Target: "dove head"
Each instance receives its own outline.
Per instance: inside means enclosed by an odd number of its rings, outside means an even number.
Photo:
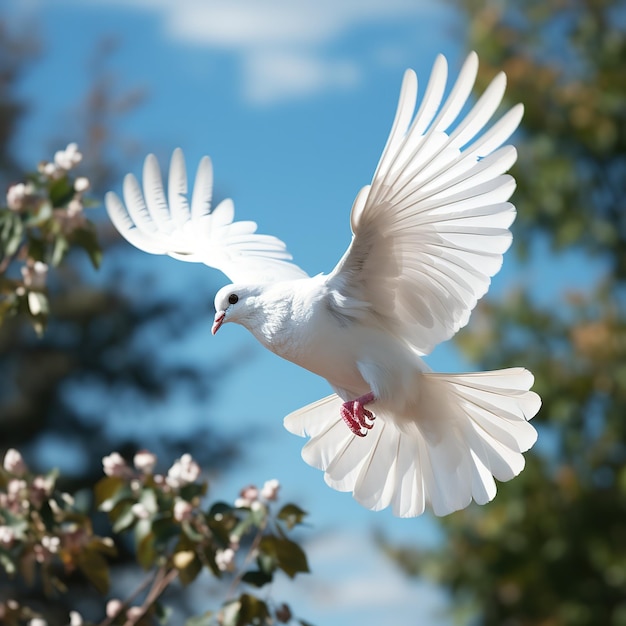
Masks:
[[[258,286],[235,285],[231,284],[224,287],[219,290],[215,297],[214,304],[216,313],[211,331],[214,336],[224,323],[233,322],[240,324],[250,329],[254,325],[254,321],[258,316],[259,312],[257,302],[262,289]]]

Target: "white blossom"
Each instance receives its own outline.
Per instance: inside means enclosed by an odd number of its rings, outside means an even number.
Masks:
[[[173,511],[173,514],[176,521],[181,522],[189,520],[191,518],[193,510],[193,506],[188,502],[179,498],[175,503]]]
[[[80,199],[74,198],[68,203],[67,210],[67,215],[72,218],[76,217],[82,213],[83,209],[83,205]]]
[[[220,571],[234,571],[235,567],[235,552],[232,548],[228,548],[223,550],[217,550],[215,557],[215,561],[217,566]]]
[[[30,311],[33,316],[36,316],[44,312],[44,308],[41,294],[34,292],[28,292],[28,306]]]
[[[24,183],[17,183],[8,188],[7,195],[7,205],[10,210],[15,211],[20,211],[24,206],[27,195],[27,185]]]
[[[78,152],[78,147],[76,143],[70,143],[65,149],[57,151],[54,156],[54,163],[59,168],[68,171],[82,161],[82,153]]]
[[[28,626],[48,626],[46,620],[43,620],[45,619],[38,617],[34,617],[36,618],[32,618],[28,623]]]
[[[122,609],[124,605],[122,601],[118,599],[112,599],[107,602],[105,612],[107,617],[111,619],[116,617]]]
[[[178,488],[194,482],[200,475],[201,471],[199,466],[193,459],[190,454],[184,454],[181,458],[176,461],[168,471],[166,481],[169,486],[173,488]]]
[[[279,481],[276,479],[272,479],[265,482],[261,490],[260,494],[262,498],[268,501],[275,501],[277,498],[280,485]]]
[[[74,610],[70,612],[70,619],[69,626],[83,626],[84,622],[82,617],[80,613]]]
[[[129,608],[126,612],[126,616],[128,620],[134,621],[138,619],[143,615],[144,611],[143,607],[138,606],[134,606]]]
[[[60,177],[62,170],[56,166],[55,162],[48,162],[43,165],[42,169],[44,174],[51,179],[55,179]]]
[[[26,265],[22,266],[21,271],[24,284],[28,288],[36,290],[42,290],[45,286],[49,267],[46,263],[29,259]]]
[[[14,530],[10,527],[3,524],[0,528],[0,544],[5,546],[9,546],[14,542],[15,536]]]
[[[253,502],[257,500],[259,496],[259,491],[257,487],[253,485],[250,485],[241,490],[240,495],[234,502],[235,507],[240,508],[247,508],[251,507]]]
[[[41,543],[43,547],[51,553],[57,553],[60,546],[60,541],[59,537],[46,535],[42,538]]]
[[[134,455],[133,462],[136,469],[141,472],[145,474],[150,474],[153,470],[156,464],[157,460],[156,455],[152,453],[147,450],[141,450]]]
[[[74,188],[76,192],[81,193],[87,191],[90,187],[90,182],[88,178],[84,177],[77,177],[74,183]]]
[[[6,471],[17,476],[22,476],[26,473],[28,469],[20,452],[13,448],[9,448],[6,452],[4,457],[3,466]]]
[[[117,452],[114,452],[102,459],[103,469],[104,473],[108,476],[124,477],[128,475],[129,469],[123,457]]]

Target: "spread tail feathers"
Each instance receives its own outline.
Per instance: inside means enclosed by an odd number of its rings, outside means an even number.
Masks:
[[[421,515],[429,503],[436,515],[444,515],[468,506],[472,500],[484,505],[496,495],[495,478],[506,482],[521,472],[525,463],[523,455],[536,441],[537,433],[529,421],[538,411],[542,402],[537,394],[529,390],[533,383],[533,375],[522,367],[469,374],[423,374],[420,380],[420,399],[415,421],[398,426],[389,415],[379,414],[374,427],[365,437],[355,437],[340,418],[341,398],[332,395],[288,415],[284,422],[286,429],[297,435],[310,437],[301,453],[307,463],[324,471],[327,484],[340,491],[351,491],[358,502],[370,509],[379,510],[391,505],[394,515],[405,517]]]

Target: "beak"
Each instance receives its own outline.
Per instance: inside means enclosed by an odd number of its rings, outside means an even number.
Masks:
[[[217,311],[215,315],[214,322],[211,329],[212,335],[215,335],[224,321],[226,315],[226,311]]]

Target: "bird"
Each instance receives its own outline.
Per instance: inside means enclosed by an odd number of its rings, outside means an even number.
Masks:
[[[478,70],[478,55],[469,53],[452,86],[448,88],[448,61],[438,54],[418,106],[418,76],[410,68],[404,73],[395,118],[371,182],[358,192],[350,213],[352,240],[331,272],[310,276],[296,264],[282,239],[258,233],[255,221],[234,221],[234,204],[229,198],[212,207],[213,170],[209,157],[201,158],[190,200],[183,151],[173,151],[166,195],[157,159],[149,154],[143,168],[143,191],[132,173],[124,177],[123,201],[112,191],[104,199],[110,219],[125,239],[143,251],[207,265],[222,271],[232,282],[216,292],[212,335],[230,322],[242,325],[268,350],[326,379],[333,393],[284,417],[286,430],[308,439],[301,451],[304,462],[323,471],[326,484],[337,490],[350,493],[362,505],[374,511],[389,508],[397,517],[416,517],[428,509],[439,517],[495,498],[497,481],[509,481],[524,469],[526,452],[537,440],[537,432],[530,422],[542,405],[531,372],[523,367],[468,373],[433,373],[424,357],[466,325],[477,302],[486,293],[512,241],[510,228],[517,211],[509,200],[517,184],[508,171],[517,159],[516,148],[507,142],[522,120],[523,104],[514,105],[493,121],[505,93],[506,75],[500,71],[475,101],[471,98]]]

